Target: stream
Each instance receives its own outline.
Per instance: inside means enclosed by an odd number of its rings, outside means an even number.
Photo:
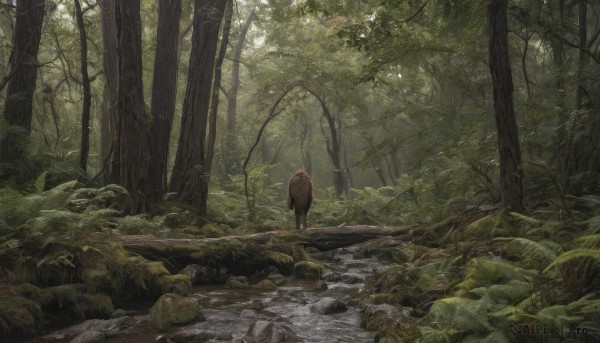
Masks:
[[[282,332],[287,332],[292,341],[301,342],[373,342],[375,333],[363,330],[360,326],[361,310],[373,291],[372,286],[376,274],[387,269],[387,265],[374,258],[368,259],[354,259],[353,254],[361,246],[353,246],[334,250],[331,258],[322,261],[325,267],[322,278],[324,283],[311,280],[296,279],[290,276],[278,281],[279,286],[274,290],[265,290],[250,286],[242,289],[231,289],[216,285],[204,285],[194,287],[192,296],[198,301],[207,320],[174,327],[167,332],[160,333],[148,327],[148,311],[153,303],[149,302],[125,308],[129,316],[120,318],[106,327],[107,320],[90,320],[67,327],[47,329],[38,336],[18,342],[71,342],[74,336],[90,327],[90,322],[103,323],[107,343],[158,342],[241,342],[253,324],[259,329],[270,322],[275,323],[272,329],[271,338]],[[347,311],[328,314],[320,314],[314,311],[314,304],[323,298],[334,298],[346,305]],[[92,340],[84,342],[97,342]]]

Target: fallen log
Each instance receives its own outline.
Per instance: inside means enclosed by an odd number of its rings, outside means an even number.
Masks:
[[[126,250],[133,252],[154,260],[158,259],[175,261],[180,260],[187,262],[204,262],[208,259],[225,259],[230,255],[242,255],[249,254],[249,249],[265,250],[259,246],[266,244],[270,241],[276,241],[290,243],[300,243],[306,246],[311,246],[323,251],[344,247],[385,236],[396,236],[409,233],[413,230],[417,230],[423,228],[418,226],[389,227],[379,226],[357,225],[359,226],[350,226],[312,228],[300,231],[288,230],[272,231],[240,236],[229,236],[214,238],[191,239],[183,238],[162,238],[149,235],[125,235],[120,237],[119,241]]]

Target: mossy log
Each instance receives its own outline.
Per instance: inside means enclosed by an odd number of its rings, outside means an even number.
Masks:
[[[200,260],[210,254],[218,254],[222,251],[229,251],[238,250],[240,246],[245,246],[249,245],[256,246],[262,245],[274,240],[291,243],[301,243],[307,246],[311,246],[323,251],[348,246],[379,237],[403,235],[421,227],[412,226],[393,227],[358,225],[360,226],[331,227],[313,228],[301,231],[287,230],[264,232],[248,235],[197,239],[161,238],[149,235],[127,235],[119,237],[120,243],[128,250],[151,259],[161,259],[174,260],[181,259],[192,260],[196,259]]]

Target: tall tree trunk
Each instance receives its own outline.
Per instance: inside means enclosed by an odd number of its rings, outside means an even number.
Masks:
[[[103,65],[105,81],[101,119],[101,152],[103,167],[102,166],[104,181],[107,183],[119,183],[120,158],[120,150],[119,152],[120,141],[118,131],[119,122],[118,109],[119,77],[119,64],[118,37],[120,29],[120,9],[115,2],[115,0],[99,0],[101,11],[101,17],[103,41]]]
[[[310,140],[310,124],[308,118],[307,112],[304,112],[301,118],[301,125],[302,127],[300,139],[300,145],[301,153],[303,161],[303,166],[309,175],[312,175],[312,160],[310,150],[310,145],[306,143]]]
[[[576,109],[578,110],[582,109],[583,98],[584,90],[584,85],[583,70],[585,66],[585,52],[587,41],[587,0],[579,0],[579,15],[578,24],[579,28],[578,32],[579,38],[578,61],[577,68],[578,86],[576,92]]]
[[[90,120],[91,98],[90,80],[87,67],[88,60],[87,55],[87,36],[83,18],[83,13],[79,0],[74,0],[76,12],[76,18],[80,37],[81,59],[81,68],[83,91],[83,103],[81,129],[80,158],[80,167],[83,171],[87,171],[87,166],[89,151],[89,132]]]
[[[192,50],[190,56],[188,74],[188,80],[183,107],[182,123],[175,163],[171,179],[170,189],[178,194],[179,200],[198,207],[200,213],[205,214],[207,210],[208,185],[205,154],[206,136],[212,79],[220,25],[224,12],[226,1],[195,0],[192,40]]]
[[[488,12],[489,36],[489,49],[490,69],[493,83],[494,101],[494,106],[498,135],[498,145],[500,160],[501,198],[503,207],[508,207],[520,212],[523,208],[523,189],[522,185],[523,173],[521,166],[521,152],[513,104],[513,87],[508,47],[507,8],[507,0],[491,0]]]
[[[142,78],[142,58],[140,0],[127,0],[120,3],[120,9],[121,31],[119,37],[119,73],[120,77],[118,99],[118,107],[120,120],[119,131],[120,142],[119,151],[121,157],[119,175],[119,184],[128,189],[129,195],[123,210],[124,213],[133,214],[141,213],[148,210],[146,195],[148,190],[149,148],[149,129],[146,117]]]
[[[342,170],[340,155],[340,144],[341,138],[338,132],[338,129],[336,125],[335,119],[327,106],[325,99],[313,91],[305,87],[305,89],[318,99],[323,111],[323,115],[327,121],[330,133],[328,138],[325,133],[326,145],[327,151],[332,161],[334,169],[333,172],[333,181],[337,198],[341,197],[345,190],[346,186],[346,182],[343,168]]]
[[[212,164],[214,157],[214,147],[216,139],[217,125],[217,118],[219,103],[219,90],[221,86],[222,72],[222,64],[224,60],[228,45],[231,23],[233,12],[233,0],[226,0],[226,6],[221,40],[219,52],[215,66],[211,103],[209,122],[209,129],[207,145],[206,164],[206,168],[207,174],[211,175]]]
[[[43,23],[45,0],[19,0],[16,5],[16,21],[12,49],[9,61],[11,78],[8,82],[4,112],[4,116],[9,128],[5,135],[0,142],[0,163],[14,167],[16,174],[26,178],[33,175],[27,175],[28,168],[25,162],[27,160],[26,143],[31,132],[32,112],[32,101],[37,79],[37,58]],[[0,177],[3,177],[4,171],[0,170]]]
[[[229,90],[227,90],[226,95],[228,103],[227,110],[225,149],[226,154],[225,163],[225,174],[230,175],[240,173],[238,142],[236,131],[236,121],[237,95],[240,83],[240,64],[242,53],[244,48],[249,27],[256,16],[256,11],[253,9],[241,28],[238,39],[233,51],[231,73],[231,82]]]
[[[149,197],[153,200],[160,199],[167,189],[167,179],[169,144],[176,103],[179,30],[181,11],[181,0],[158,0],[158,9],[157,43],[153,77],[151,106],[152,116],[150,148],[149,189]]]

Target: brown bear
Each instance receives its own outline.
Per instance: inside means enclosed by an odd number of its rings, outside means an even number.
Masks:
[[[289,191],[288,206],[290,210],[295,209],[296,225],[296,229],[300,230],[300,224],[302,224],[304,230],[307,228],[306,216],[312,202],[313,196],[313,192],[311,179],[307,172],[303,169],[298,169],[290,179],[289,184]]]

